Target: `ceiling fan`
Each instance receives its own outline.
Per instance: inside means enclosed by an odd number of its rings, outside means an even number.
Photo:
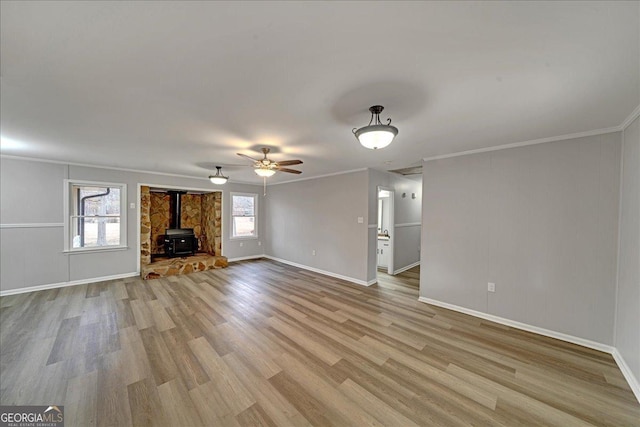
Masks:
[[[240,156],[252,160],[255,173],[264,178],[274,175],[277,171],[298,174],[303,173],[300,171],[283,167],[285,166],[298,165],[304,163],[300,160],[291,160],[279,161],[277,162],[272,160],[267,157],[271,149],[267,147],[263,147],[261,150],[264,156],[262,159],[257,159],[241,153],[236,153]]]

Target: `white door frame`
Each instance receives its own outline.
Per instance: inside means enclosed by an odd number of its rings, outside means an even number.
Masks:
[[[395,192],[393,188],[382,186],[378,186],[376,192],[377,200],[379,199],[378,195],[381,189],[390,192],[389,199],[389,225],[388,232],[391,237],[389,238],[390,246],[389,261],[387,267],[387,271],[389,275],[393,275],[394,271],[394,257],[395,235],[395,221],[394,217],[395,209],[394,204]],[[379,210],[379,205],[376,200],[376,210]],[[377,249],[378,238],[376,231],[376,247]],[[376,277],[377,275],[377,255],[376,257]],[[376,219],[378,216],[376,214]],[[376,229],[377,231],[377,224]]]

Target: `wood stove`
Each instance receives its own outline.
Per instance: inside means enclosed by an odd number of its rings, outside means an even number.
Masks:
[[[164,243],[165,253],[170,257],[186,256],[195,254],[198,248],[198,240],[196,237],[192,228],[185,228],[183,229],[166,229]]]
[[[198,240],[194,233],[193,228],[181,228],[181,195],[187,193],[184,191],[169,191],[171,210],[171,215],[170,228],[165,230],[164,243],[165,253],[170,257],[193,255],[198,251]]]

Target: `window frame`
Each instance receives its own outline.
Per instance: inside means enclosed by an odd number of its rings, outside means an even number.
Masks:
[[[83,253],[107,251],[122,250],[128,249],[127,240],[127,184],[123,183],[96,181],[73,179],[65,179],[63,195],[64,199],[64,253]],[[75,214],[72,188],[75,186],[100,187],[120,188],[120,245],[114,245],[91,247],[85,247],[73,248],[72,240],[73,242],[71,216],[79,216]]]
[[[257,193],[230,192],[230,229],[229,240],[255,240],[259,238],[259,230],[258,223],[259,219],[258,208],[259,198]],[[245,216],[234,215],[233,202],[234,195],[235,196],[252,197],[254,200],[254,235],[250,236],[234,236],[235,229],[234,222],[234,217],[249,217]]]

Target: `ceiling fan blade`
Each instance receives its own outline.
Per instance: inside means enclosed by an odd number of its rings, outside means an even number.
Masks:
[[[281,161],[275,162],[280,166],[286,166],[302,164],[304,163],[300,160],[288,160],[286,161]]]
[[[238,153],[236,154],[242,157],[246,158],[254,162],[258,162],[261,160],[253,158],[247,155],[240,153]]]
[[[303,173],[301,171],[285,168],[277,167],[276,170],[283,172],[298,174],[299,174]]]

